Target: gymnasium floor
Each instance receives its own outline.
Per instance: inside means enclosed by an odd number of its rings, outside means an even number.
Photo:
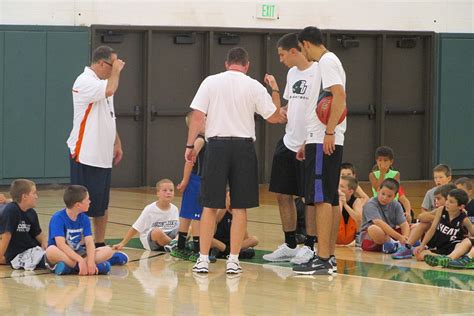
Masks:
[[[295,276],[287,264],[265,264],[257,258],[242,265],[244,272],[241,276],[231,278],[226,276],[223,260],[211,265],[211,273],[207,276],[194,276],[191,272],[192,263],[178,260],[163,253],[146,251],[135,247],[140,243],[134,239],[126,250],[131,259],[127,266],[113,267],[110,275],[85,277],[71,276],[58,277],[44,270],[29,272],[12,270],[5,266],[0,266],[0,315],[78,315],[83,314],[148,315],[257,315],[372,314],[400,315],[404,313],[428,315],[439,314],[474,314],[474,270],[450,270],[430,267],[424,263],[410,260],[394,261],[387,255],[363,252],[352,247],[338,247],[336,253],[338,260],[338,273],[333,276]],[[155,199],[152,189],[114,189],[111,195],[110,214],[107,238],[111,240],[121,238],[138,216],[143,207]],[[249,211],[249,232],[259,237],[257,257],[279,245],[283,241],[278,210],[271,194],[264,193],[261,207]],[[46,233],[51,214],[62,207],[62,190],[40,190],[38,212],[42,227]],[[181,198],[175,197],[175,204],[179,206]]]

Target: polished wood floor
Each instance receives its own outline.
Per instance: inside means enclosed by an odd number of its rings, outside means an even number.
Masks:
[[[130,248],[125,249],[131,260],[127,266],[113,267],[110,275],[89,277],[67,276],[58,277],[44,270],[29,272],[12,270],[6,266],[0,266],[0,315],[54,315],[58,314],[79,315],[84,314],[147,315],[299,315],[332,314],[351,315],[356,314],[399,315],[404,313],[428,315],[439,314],[472,314],[474,310],[474,272],[463,270],[457,271],[430,267],[423,263],[410,260],[395,261],[386,255],[363,252],[352,247],[339,247],[336,251],[339,273],[331,277],[327,276],[298,277],[294,275],[288,265],[268,265],[256,260],[250,263],[243,263],[244,272],[241,276],[230,278],[225,275],[224,260],[211,265],[212,272],[207,276],[196,276],[191,273],[192,263],[177,260],[166,254]],[[153,189],[114,189],[111,194],[110,221],[107,232],[108,239],[121,237],[138,216],[143,207],[154,200]],[[259,250],[272,250],[283,241],[278,210],[272,195],[264,192],[261,207],[249,211],[249,231],[260,239]],[[62,190],[41,190],[38,211],[42,227],[46,233],[51,214],[62,207]],[[179,206],[180,198],[176,197],[175,204]]]

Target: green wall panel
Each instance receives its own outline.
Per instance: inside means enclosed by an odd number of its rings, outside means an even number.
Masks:
[[[439,163],[446,163],[451,166],[454,171],[459,174],[474,174],[474,75],[474,35],[470,34],[462,34],[456,35],[450,34],[440,35],[439,66],[439,101],[438,134],[439,140],[438,153]]]
[[[46,95],[45,168],[45,177],[69,177],[69,162],[66,141],[72,127],[73,108],[71,88],[76,78],[83,70],[85,65],[89,63],[89,32],[48,32],[47,37],[47,62]]]
[[[45,117],[46,39],[46,32],[5,32],[4,81],[3,152],[3,178],[31,177],[43,177],[44,173]]]
[[[5,34],[4,32],[0,32],[0,122],[3,122],[4,98],[4,40]],[[1,149],[3,148],[3,123],[1,128],[0,126],[0,178],[4,177],[3,176],[3,157]]]

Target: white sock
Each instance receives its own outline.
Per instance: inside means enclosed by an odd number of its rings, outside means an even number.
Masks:
[[[229,261],[239,261],[238,259],[239,255],[230,254],[228,258]]]
[[[209,255],[206,255],[200,254],[200,259],[205,261],[209,261]]]

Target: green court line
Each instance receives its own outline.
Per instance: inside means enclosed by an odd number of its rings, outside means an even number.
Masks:
[[[414,284],[419,284],[435,286],[446,288],[474,291],[474,275],[471,270],[461,270],[454,272],[451,270],[428,270],[391,265],[363,262],[351,260],[338,259],[338,274],[342,274],[402,282]],[[291,268],[292,264],[288,262],[280,263],[273,263],[263,260],[263,255],[270,253],[270,251],[260,250],[255,250],[256,253],[254,259],[243,259],[240,261],[256,264],[262,264],[278,267]],[[139,249],[143,249],[139,238],[133,238],[127,245],[127,247]],[[122,239],[107,239],[107,243],[112,245],[120,242]]]

